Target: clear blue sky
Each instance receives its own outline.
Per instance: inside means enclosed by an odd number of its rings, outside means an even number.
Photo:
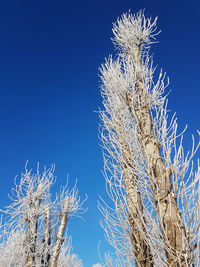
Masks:
[[[79,190],[82,197],[86,192],[88,196],[88,212],[84,215],[85,221],[78,218],[72,218],[68,227],[73,239],[74,252],[83,259],[85,267],[89,267],[98,262],[98,241],[102,240],[101,252],[104,253],[104,234],[99,225],[101,215],[97,208],[98,193],[106,198],[104,180],[102,173],[103,163],[101,150],[98,138],[98,114],[94,112],[101,106],[101,99],[99,89],[98,67],[108,55],[114,52],[113,46],[110,40],[112,24],[118,16],[130,9],[133,13],[145,8],[146,15],[159,16],[158,25],[162,31],[158,38],[160,43],[153,46],[154,62],[166,72],[170,78],[169,108],[177,113],[180,129],[189,124],[188,132],[185,139],[187,148],[191,140],[190,135],[200,128],[200,49],[200,2],[196,0],[171,0],[165,1],[155,0],[114,0],[84,0],[64,1],[40,0],[19,1],[1,0],[0,5],[0,151],[0,174],[1,184],[0,191],[1,199],[0,208],[9,203],[8,197],[15,175],[21,173],[27,160],[30,167],[34,168],[39,160],[41,166],[55,163],[58,187],[65,182],[68,173],[70,178],[70,184],[72,186],[77,176]]]

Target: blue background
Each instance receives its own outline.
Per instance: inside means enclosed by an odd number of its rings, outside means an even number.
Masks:
[[[101,215],[97,208],[97,202],[99,193],[106,199],[104,178],[102,174],[103,164],[102,153],[98,136],[98,110],[101,105],[101,99],[99,88],[98,68],[107,56],[115,51],[110,39],[112,35],[112,22],[116,21],[117,17],[130,9],[133,13],[145,8],[145,15],[154,17],[158,15],[158,28],[163,30],[158,37],[159,43],[154,45],[152,49],[155,64],[166,72],[170,79],[169,109],[177,112],[180,130],[184,129],[185,123],[189,125],[185,138],[186,151],[191,143],[191,133],[196,134],[196,129],[200,129],[200,109],[199,105],[200,91],[199,65],[200,59],[200,2],[192,0],[188,1],[128,0],[86,0],[82,1],[22,0],[17,1],[1,0],[0,5],[0,180],[1,208],[10,203],[8,196],[15,176],[23,171],[26,161],[29,160],[29,167],[34,169],[39,161],[41,168],[45,165],[56,164],[57,184],[54,189],[58,191],[61,184],[65,184],[67,175],[69,173],[69,183],[72,187],[77,176],[79,192],[83,198],[86,192],[88,197],[86,205],[89,211],[83,216],[84,220],[77,218],[72,218],[68,226],[69,232],[72,236],[74,250],[84,262],[84,266],[88,267],[100,261],[98,254],[98,241],[102,240],[100,248],[101,256],[107,248],[103,232],[99,225]]]

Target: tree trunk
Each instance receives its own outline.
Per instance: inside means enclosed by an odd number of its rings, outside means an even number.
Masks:
[[[135,262],[136,267],[153,267],[153,259],[150,247],[146,244],[145,239],[146,234],[145,223],[145,217],[143,213],[143,207],[139,190],[138,185],[138,180],[134,172],[132,157],[131,153],[122,134],[120,130],[120,125],[114,129],[117,132],[118,138],[122,148],[121,154],[122,154],[124,180],[127,200],[128,216],[129,225],[130,229],[130,234],[133,251]],[[122,120],[118,117],[119,121]]]
[[[138,46],[133,57],[135,63],[136,89],[138,96],[138,103],[134,107],[134,113],[136,116],[138,127],[138,135],[142,146],[150,176],[150,180],[155,181],[155,184],[151,183],[153,188],[161,230],[165,245],[165,249],[168,263],[170,267],[183,266],[187,266],[187,262],[185,255],[184,239],[186,239],[186,232],[183,225],[180,220],[178,205],[174,194],[171,189],[171,180],[170,182],[171,171],[165,168],[160,151],[159,143],[154,132],[147,100],[147,97],[141,75],[140,51],[140,47]],[[127,103],[129,109],[133,111],[131,97],[129,96]]]
[[[66,199],[65,200],[64,207],[62,211],[61,212],[61,218],[59,226],[57,231],[56,238],[54,245],[52,254],[50,260],[49,267],[55,267],[57,266],[57,262],[59,255],[61,247],[64,241],[64,234],[68,220],[69,215],[68,213],[70,209],[69,197]]]

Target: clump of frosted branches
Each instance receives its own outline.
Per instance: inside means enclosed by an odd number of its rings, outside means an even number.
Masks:
[[[100,69],[102,83],[101,87],[104,109],[99,113],[102,120],[101,138],[104,149],[104,169],[107,192],[113,204],[109,206],[104,201],[99,203],[99,207],[104,217],[104,224],[102,223],[107,239],[121,259],[122,265],[129,266],[128,263],[134,259],[137,266],[136,254],[140,256],[137,251],[137,247],[143,243],[149,250],[150,260],[156,266],[167,266],[172,259],[170,255],[182,266],[195,264],[199,265],[200,227],[200,187],[199,183],[200,175],[200,166],[193,163],[193,158],[199,146],[199,142],[195,147],[194,142],[190,153],[184,154],[183,143],[183,132],[179,134],[177,130],[177,121],[174,115],[169,119],[167,109],[167,101],[165,91],[168,84],[165,80],[165,75],[161,71],[156,82],[153,76],[155,72],[152,59],[149,55],[150,45],[155,42],[157,26],[157,19],[146,18],[141,10],[136,16],[129,13],[122,15],[113,26],[114,37],[113,41],[116,47],[120,49],[120,53],[115,61],[111,56]],[[177,250],[170,244],[169,238],[173,239],[169,227],[169,220],[176,221],[177,231],[182,232],[182,239]],[[135,237],[130,225],[135,229]],[[195,166],[198,171],[193,171]],[[177,214],[175,219],[173,213]],[[137,239],[139,234],[139,245]],[[164,209],[167,215],[163,213]]]
[[[25,172],[21,174],[21,178],[18,185],[17,180],[18,177],[15,178],[15,188],[12,188],[12,194],[10,198],[12,202],[11,205],[7,206],[3,212],[8,215],[7,217],[8,219],[5,226],[9,229],[25,229],[28,221],[32,221],[35,220],[35,214],[43,216],[37,219],[43,219],[44,210],[51,209],[54,207],[54,202],[50,202],[50,190],[53,184],[55,179],[54,174],[54,165],[49,169],[45,169],[41,175],[38,168],[36,173],[32,175],[32,171],[25,168]]]
[[[116,47],[125,52],[126,52],[130,53],[132,49],[136,49],[137,47],[142,45],[146,47],[151,44],[154,43],[159,32],[157,32],[157,17],[156,17],[153,22],[151,18],[146,18],[144,14],[144,11],[141,11],[136,14],[137,15],[133,15],[129,12],[122,15],[121,18],[118,18],[116,23],[113,24],[113,30],[114,38],[112,38],[113,41]]]
[[[65,234],[68,221],[71,216],[83,214],[84,210],[82,207],[85,200],[81,202],[76,185],[75,185],[71,191],[66,186],[62,188],[60,195],[57,195],[54,201],[51,200],[51,188],[55,182],[54,169],[54,164],[47,170],[46,167],[41,174],[38,167],[36,173],[34,173],[26,167],[25,172],[21,174],[21,178],[18,183],[16,177],[15,182],[15,186],[12,190],[12,196],[10,196],[12,203],[3,210],[4,215],[4,219],[0,229],[0,255],[1,261],[0,266],[52,266],[69,266],[68,262],[73,262],[74,266],[81,266],[81,262],[76,257],[71,255],[71,243]],[[60,265],[56,263],[60,261]]]
[[[26,255],[24,252],[24,242],[26,238],[23,231],[17,231],[11,230],[8,234],[8,232],[1,228],[1,234],[0,253],[0,258],[1,258],[0,262],[0,266],[2,267],[6,267],[15,266],[15,267],[26,266]]]
[[[78,258],[78,255],[72,253],[72,251],[71,238],[68,238],[67,242],[62,247],[59,256],[57,266],[60,267],[83,267],[83,263],[81,259]]]

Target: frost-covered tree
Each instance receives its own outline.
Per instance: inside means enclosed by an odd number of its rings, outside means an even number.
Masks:
[[[112,201],[107,204],[101,200],[99,207],[104,216],[103,227],[109,242],[114,248],[118,258],[113,261],[112,254],[107,255],[107,266],[199,266],[200,232],[200,169],[199,162],[193,165],[193,158],[199,146],[199,142],[195,147],[194,142],[190,153],[184,153],[183,144],[183,133],[177,133],[177,121],[174,115],[169,119],[165,89],[169,83],[162,71],[158,74],[157,80],[152,57],[149,53],[150,47],[156,40],[157,32],[157,19],[146,18],[144,12],[140,11],[135,16],[130,13],[122,15],[113,26],[113,41],[118,51],[117,57],[114,59],[111,55],[100,68],[102,84],[101,89],[104,108],[100,113],[102,122],[101,139],[105,150],[104,157],[106,182],[108,195]]]
[[[10,196],[12,203],[3,211],[3,221],[0,228],[0,267],[20,267],[24,266],[31,267],[56,267],[66,267],[70,266],[77,267],[83,267],[82,262],[76,255],[71,253],[71,240],[66,233],[66,228],[69,218],[74,215],[84,212],[81,202],[76,185],[70,192],[67,186],[63,187],[59,195],[56,196],[54,201],[51,200],[51,189],[55,181],[54,170],[54,166],[45,170],[40,174],[38,166],[37,173],[33,173],[25,167],[25,172],[21,174],[21,178],[18,183],[16,177],[15,182],[15,186],[12,190],[12,196]]]

